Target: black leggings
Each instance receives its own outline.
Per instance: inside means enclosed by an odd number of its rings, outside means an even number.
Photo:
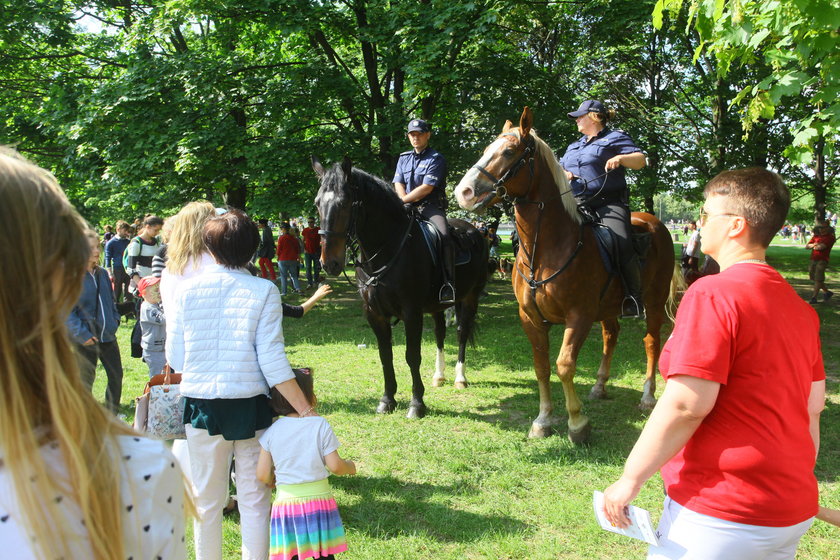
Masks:
[[[630,220],[630,212],[628,207],[622,203],[611,203],[593,209],[593,212],[598,216],[602,223],[608,227],[616,236],[621,262],[624,262],[635,254],[632,244],[632,230]]]
[[[420,212],[420,214],[430,221],[436,228],[440,234],[444,245],[449,242],[449,232],[445,212],[433,204],[427,204]]]

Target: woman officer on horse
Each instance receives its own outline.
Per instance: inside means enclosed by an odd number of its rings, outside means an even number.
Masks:
[[[614,109],[607,110],[601,102],[596,100],[587,100],[582,103],[577,111],[568,113],[569,118],[574,119],[582,135],[580,139],[569,145],[561,160],[574,194],[579,203],[592,211],[615,235],[619,251],[618,258],[625,288],[625,298],[622,304],[622,317],[638,317],[644,315],[641,294],[640,263],[632,245],[632,234],[628,204],[629,192],[625,178],[624,168],[638,170],[646,165],[646,157],[625,132],[608,128],[606,124],[615,114]]]

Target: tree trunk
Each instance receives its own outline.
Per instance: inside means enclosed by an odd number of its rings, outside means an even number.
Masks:
[[[826,216],[826,209],[827,187],[825,173],[825,139],[822,135],[815,143],[814,152],[814,176],[813,181],[814,191],[814,209],[815,223],[821,223],[825,222]]]
[[[244,177],[244,173],[247,164],[247,160],[245,156],[237,156],[229,160],[231,171],[229,177],[229,184],[224,195],[225,202],[229,207],[244,210],[246,206],[248,193],[246,181]],[[240,106],[231,110],[230,114],[239,129],[239,133],[244,140],[247,136],[247,120],[245,112]]]

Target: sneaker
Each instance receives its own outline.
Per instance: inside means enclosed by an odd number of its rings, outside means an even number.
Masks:
[[[816,297],[812,297],[809,301],[810,304],[817,304],[818,302]]]
[[[823,301],[827,301],[833,296],[833,292],[831,291],[826,291],[824,295],[824,297]]]

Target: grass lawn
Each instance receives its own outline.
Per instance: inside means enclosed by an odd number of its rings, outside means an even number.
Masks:
[[[641,322],[623,321],[606,401],[583,401],[593,426],[590,445],[575,447],[563,435],[532,441],[526,436],[538,404],[530,347],[520,327],[510,281],[492,280],[480,307],[477,346],[467,353],[467,376],[471,384],[466,390],[453,389],[455,345],[454,329],[447,336],[449,386],[430,388],[434,359],[434,337],[430,318],[424,325],[423,367],[429,416],[419,421],[404,418],[410,394],[410,375],[404,361],[404,336],[401,324],[394,330],[399,409],[392,415],[373,414],[383,386],[375,338],[362,317],[359,295],[343,278],[331,280],[335,293],[302,319],[284,321],[289,360],[295,365],[314,367],[320,412],[329,419],[342,443],[341,454],[356,461],[360,472],[356,477],[330,477],[348,535],[349,550],[342,559],[608,559],[643,558],[647,545],[600,530],[592,516],[592,493],[615,480],[648,415],[638,409],[644,369]],[[840,293],[833,300],[816,306],[822,322],[822,340],[828,378],[828,403],[822,418],[822,447],[816,470],[824,505],[840,509],[840,336]],[[809,252],[799,247],[771,247],[768,257],[803,297],[811,297],[807,273]],[[817,520],[800,544],[797,559],[840,558],[840,529]],[[147,378],[145,364],[128,356],[129,324],[119,329],[125,369],[122,404],[127,415],[133,415],[133,397],[140,394]],[[594,382],[600,351],[600,328],[595,326],[580,356],[576,388],[584,400]],[[650,510],[656,524],[661,511],[662,489],[658,475],[646,485],[634,504]],[[238,518],[226,518],[224,558],[239,558]],[[555,375],[552,389],[558,408],[563,413],[561,386]],[[104,372],[100,369],[94,391],[100,400],[104,398]],[[840,292],[840,273],[830,270],[829,286]],[[556,355],[563,327],[554,327],[552,355]]]

